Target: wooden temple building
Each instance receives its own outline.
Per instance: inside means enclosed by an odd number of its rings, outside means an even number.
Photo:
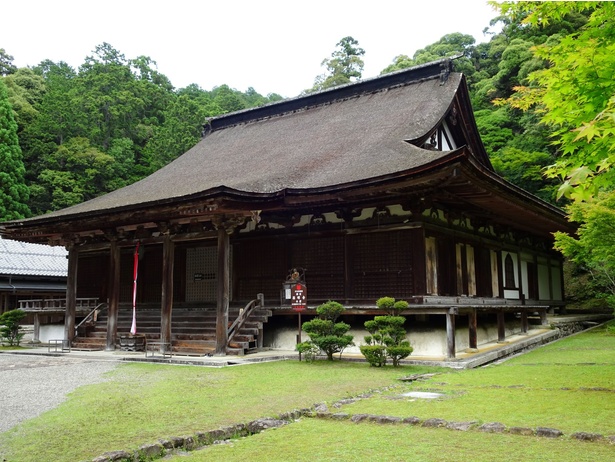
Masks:
[[[455,72],[447,59],[375,78],[211,119],[205,124],[202,141],[173,162],[139,182],[84,203],[37,217],[0,224],[0,234],[7,239],[64,246],[68,249],[65,338],[74,342],[78,300],[96,298],[108,306],[97,318],[104,348],[114,350],[129,330],[134,284],[134,261],[139,267],[136,293],[137,330],[166,349],[187,352],[242,353],[263,345],[263,336],[294,314],[281,298],[281,288],[290,269],[303,267],[308,291],[308,311],[328,299],[341,302],[360,325],[376,313],[375,301],[385,295],[409,301],[407,329],[412,342],[413,320],[440,319],[448,358],[456,355],[456,325],[468,326],[467,347],[477,347],[477,330],[483,320],[497,324],[497,339],[505,339],[507,322],[517,323],[521,332],[528,330],[528,317],[564,304],[562,257],[552,249],[552,232],[571,230],[563,212],[496,175],[477,131],[464,75]],[[270,317],[281,321],[263,324]]]

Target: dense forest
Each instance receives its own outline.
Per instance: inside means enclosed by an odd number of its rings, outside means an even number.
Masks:
[[[382,74],[447,57],[455,57],[455,68],[466,75],[479,132],[495,169],[503,177],[547,201],[566,207],[581,226],[578,236],[557,236],[557,248],[599,282],[604,293],[615,298],[615,242],[605,242],[604,235],[615,223],[612,190],[615,155],[615,81],[615,6],[610,2],[503,2],[490,25],[501,25],[488,42],[476,44],[474,37],[453,32],[413,54],[394,57]],[[146,56],[127,58],[109,43],[101,43],[77,70],[62,62],[45,61],[29,67],[16,68],[9,50],[0,49],[0,216],[0,220],[22,218],[73,205],[137,181],[173,160],[198,142],[206,118],[282,100],[279,94],[261,95],[251,88],[244,92],[222,85],[206,91],[195,84],[177,90],[166,76],[157,72],[155,60]],[[305,94],[358,80],[362,77],[364,51],[355,37],[343,37],[322,65],[325,69]]]

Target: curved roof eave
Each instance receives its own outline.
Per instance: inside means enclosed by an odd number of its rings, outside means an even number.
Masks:
[[[79,205],[62,210],[60,215],[49,214],[27,219],[13,221],[4,223],[3,229],[27,228],[41,226],[51,226],[69,221],[83,221],[101,219],[108,217],[142,212],[146,208],[152,215],[160,208],[189,206],[195,203],[205,204],[209,201],[224,200],[240,203],[247,206],[251,203],[257,204],[261,207],[268,202],[274,203],[290,196],[314,196],[315,201],[319,202],[319,196],[328,196],[347,191],[390,183],[431,171],[451,163],[462,157],[466,156],[467,151],[465,147],[446,152],[426,150],[412,146],[414,150],[422,151],[426,155],[432,155],[432,160],[414,167],[374,177],[369,177],[342,183],[306,188],[302,187],[296,188],[286,187],[270,192],[256,192],[242,190],[222,185],[186,196],[168,198],[164,200],[128,204],[107,209],[95,209],[87,211],[79,211]],[[75,212],[69,212],[74,208]]]

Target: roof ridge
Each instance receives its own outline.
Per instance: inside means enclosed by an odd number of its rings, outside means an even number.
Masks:
[[[259,121],[320,107],[337,102],[345,101],[368,94],[372,94],[437,78],[447,78],[452,70],[452,62],[452,58],[446,58],[359,81],[338,86],[268,104],[263,106],[237,111],[208,119],[203,126],[203,138],[212,132],[246,123]]]

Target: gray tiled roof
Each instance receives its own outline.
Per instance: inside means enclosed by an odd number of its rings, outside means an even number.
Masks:
[[[39,244],[26,243],[5,239],[0,239],[0,275],[44,276],[66,277],[67,273],[67,251],[61,247],[55,247]]]

